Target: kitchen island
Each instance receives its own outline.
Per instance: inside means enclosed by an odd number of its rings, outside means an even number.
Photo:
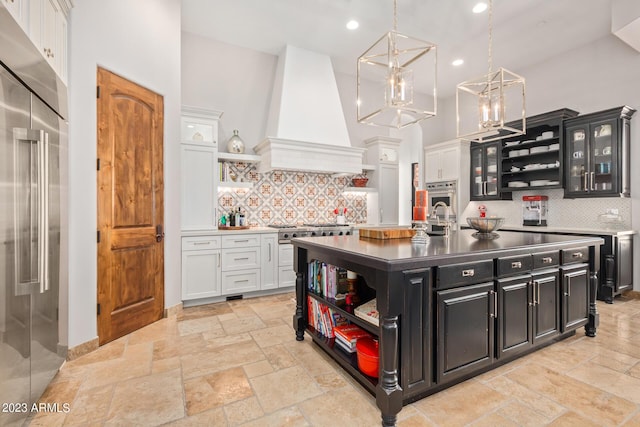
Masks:
[[[293,239],[296,277],[296,311],[293,322],[297,340],[304,340],[305,330],[314,341],[374,396],[381,413],[383,426],[393,426],[402,406],[522,356],[540,347],[575,334],[577,328],[585,326],[587,336],[595,336],[598,319],[595,300],[601,238],[501,231],[497,238],[480,240],[473,237],[474,230],[460,230],[448,236],[432,236],[427,244],[413,245],[410,239],[378,240],[346,236],[317,237]],[[314,304],[325,307],[377,337],[379,345],[379,373],[377,379],[366,375],[358,369],[356,354],[343,351],[334,340],[323,335],[309,324],[309,308]],[[357,273],[357,303],[353,306],[344,306],[310,288],[309,263],[318,262]],[[380,325],[373,324],[353,314],[355,306],[376,297]]]

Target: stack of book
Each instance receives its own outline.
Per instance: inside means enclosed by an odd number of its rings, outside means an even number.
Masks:
[[[313,260],[308,265],[308,289],[316,294],[331,300],[335,299],[337,294],[347,292],[347,270],[337,267],[333,265],[324,263],[317,260]]]
[[[338,325],[343,325],[347,323],[347,320],[339,313],[307,295],[308,311],[308,323],[320,334],[328,338],[334,338],[334,328]]]
[[[356,344],[358,339],[364,337],[372,337],[371,334],[359,327],[353,324],[348,324],[334,327],[333,330],[335,337],[335,344],[346,352],[351,353],[356,352]]]

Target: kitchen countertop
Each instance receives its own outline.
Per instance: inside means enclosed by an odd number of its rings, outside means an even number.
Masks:
[[[268,227],[251,227],[247,229],[235,230],[194,230],[182,231],[181,234],[182,237],[207,236],[216,236],[236,234],[265,234],[272,233],[277,234],[278,230],[274,228]]]
[[[502,225],[499,230],[517,231],[521,231],[541,233],[568,234],[583,235],[604,235],[619,236],[636,234],[635,230],[611,228],[581,228],[540,226],[507,225]]]
[[[331,236],[299,238],[291,239],[294,246],[311,250],[330,251],[336,256],[342,259],[365,263],[384,270],[392,270],[410,268],[414,266],[426,267],[469,262],[477,260],[529,253],[532,249],[541,250],[554,250],[580,246],[601,245],[602,239],[588,236],[534,233],[510,231],[498,231],[499,237],[494,239],[478,239],[472,236],[476,231],[469,229],[451,232],[450,237],[438,236],[431,236],[426,244],[412,244],[411,239],[394,239],[390,240],[362,239],[356,236]]]

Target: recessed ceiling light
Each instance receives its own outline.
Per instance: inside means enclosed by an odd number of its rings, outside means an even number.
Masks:
[[[354,20],[350,20],[346,25],[346,28],[350,30],[354,30],[358,28],[359,26],[359,25],[358,21]]]
[[[487,8],[488,7],[486,3],[482,2],[478,2],[472,9],[473,13],[480,13],[484,12]]]
[[[463,64],[464,64],[464,60],[462,59],[455,59],[452,63],[453,66],[459,66]]]

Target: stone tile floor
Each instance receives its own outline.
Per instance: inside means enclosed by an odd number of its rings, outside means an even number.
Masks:
[[[95,426],[99,425],[144,426],[380,426],[379,412],[372,397],[308,338],[297,343],[292,327],[293,293],[279,295],[227,302],[185,309],[178,317],[166,318],[65,364],[46,391],[41,401],[71,405],[68,413],[39,413],[31,422],[31,426]],[[600,324],[596,338],[585,337],[582,327],[575,336],[405,407],[399,414],[398,426],[640,426],[640,299],[617,298],[612,306],[599,302]]]

